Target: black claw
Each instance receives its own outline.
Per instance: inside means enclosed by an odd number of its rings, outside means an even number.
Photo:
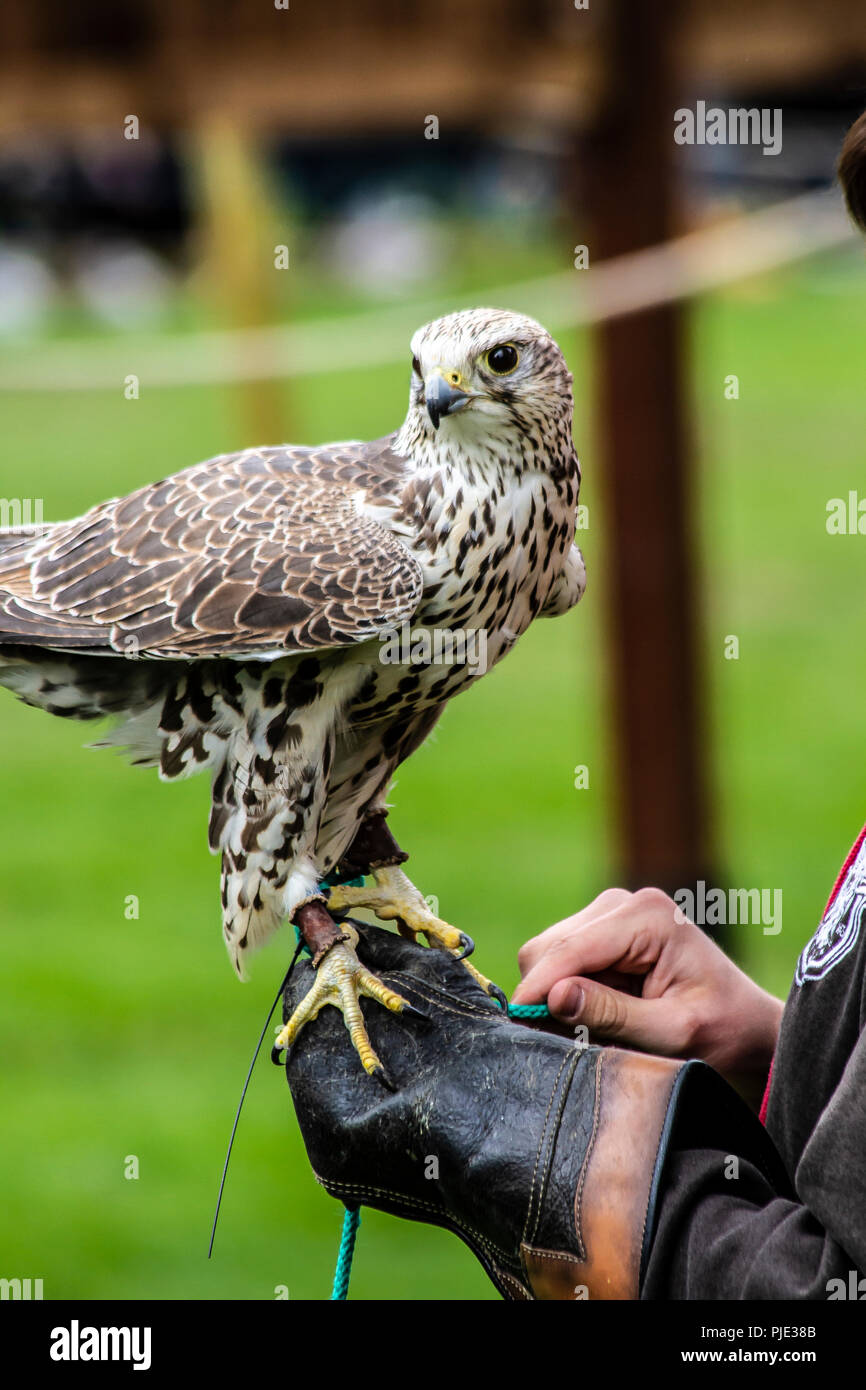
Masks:
[[[426,1022],[430,1022],[430,1015],[426,1012],[404,1000],[401,1010],[401,1014],[407,1015],[417,1018]]]
[[[508,1014],[508,1003],[507,998],[503,990],[495,983],[491,982],[488,989],[488,994],[494,998],[507,1016]]]
[[[281,1067],[285,1066],[285,1049],[274,1046],[271,1051],[271,1060],[274,1065]]]
[[[460,934],[460,949],[455,958],[458,960],[463,960],[475,952],[475,943],[473,939],[461,930]]]
[[[391,1079],[383,1066],[380,1062],[369,1074],[374,1077],[390,1092],[395,1093],[397,1088]]]

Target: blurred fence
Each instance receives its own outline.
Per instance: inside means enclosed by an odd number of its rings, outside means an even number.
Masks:
[[[0,391],[50,392],[115,389],[128,371],[149,387],[173,387],[270,380],[390,364],[405,356],[406,343],[418,324],[451,308],[441,297],[305,323],[152,337],[71,340],[16,349],[14,359],[0,360]],[[559,329],[589,325],[686,298],[795,262],[816,252],[856,239],[836,191],[830,189],[805,194],[644,250],[605,261],[586,271],[571,270],[485,290],[484,296],[491,303],[526,312]]]

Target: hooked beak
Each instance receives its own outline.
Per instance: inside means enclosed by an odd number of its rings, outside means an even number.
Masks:
[[[425,401],[427,410],[434,429],[438,429],[440,419],[461,409],[470,401],[470,395],[458,387],[452,385],[438,372],[430,376],[425,383]]]

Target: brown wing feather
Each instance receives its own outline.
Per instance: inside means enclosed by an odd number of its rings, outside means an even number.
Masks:
[[[55,525],[37,541],[0,550],[0,642],[24,642],[56,648],[128,652],[133,642],[140,653],[157,657],[201,657],[352,644],[412,615],[420,597],[423,579],[417,562],[394,536],[356,507],[359,488],[374,500],[398,495],[405,463],[391,452],[388,440],[321,449],[275,448],[219,457],[98,507],[77,520]]]

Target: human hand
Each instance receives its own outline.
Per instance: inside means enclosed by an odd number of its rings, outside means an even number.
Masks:
[[[645,888],[635,893],[620,889],[608,889],[581,911],[554,925],[526,943],[517,955],[522,977],[513,1002],[525,1004],[546,1001],[553,1017],[572,1028],[584,1024],[592,1037],[667,1056],[696,1058],[709,1062],[753,1102],[758,1098],[775,1048],[783,1005],[747,977],[702,930],[686,919],[673,900],[657,888]]]

